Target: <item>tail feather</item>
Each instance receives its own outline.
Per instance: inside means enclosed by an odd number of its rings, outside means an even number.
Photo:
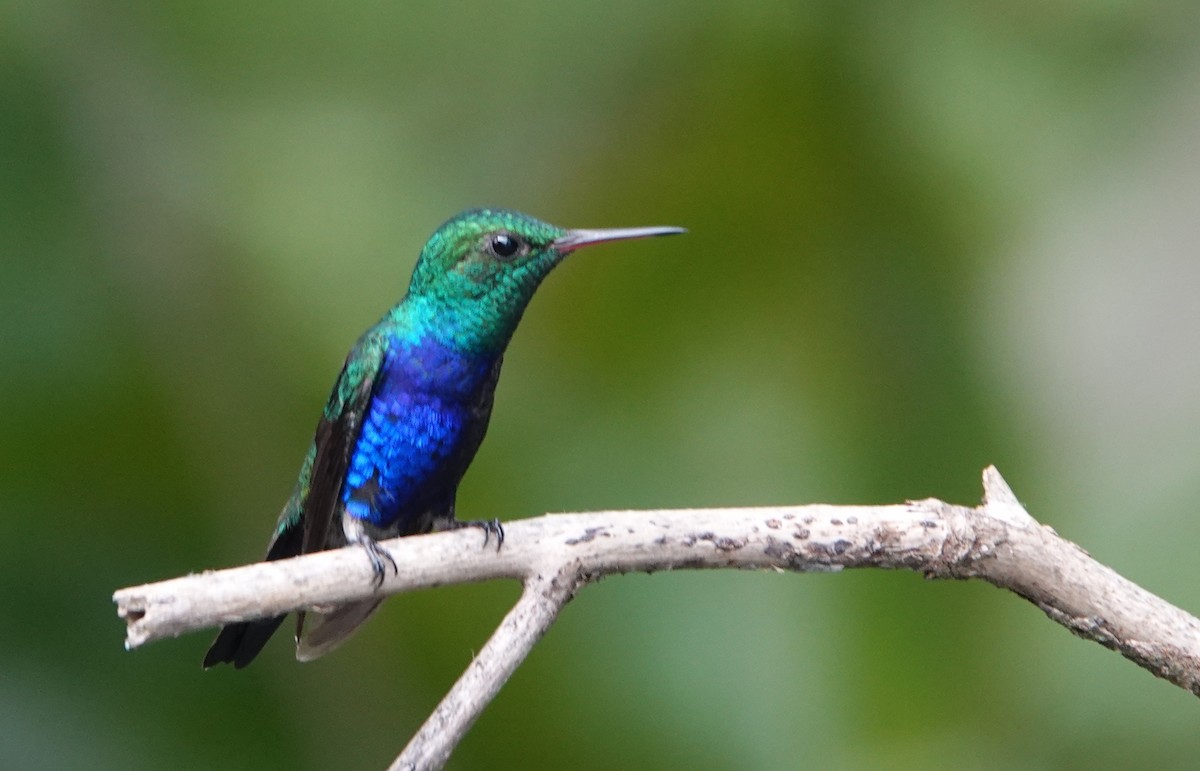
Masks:
[[[203,661],[203,667],[208,668],[220,663],[232,663],[236,669],[240,669],[251,663],[286,617],[281,615],[276,617],[227,625],[221,631],[209,649]]]
[[[203,668],[208,668],[220,663],[232,663],[236,669],[241,669],[250,663],[264,647],[266,643],[283,621],[286,615],[230,624],[223,627],[209,649],[203,661]],[[280,529],[272,539],[265,559],[271,561],[291,557],[299,553],[303,528],[293,526]],[[294,495],[282,514],[285,518],[292,507],[296,505]]]
[[[382,598],[361,601],[338,606],[327,613],[308,613],[308,617],[316,623],[311,623],[297,642],[296,656],[299,661],[305,662],[313,660],[333,650],[351,636],[374,612],[382,602]]]

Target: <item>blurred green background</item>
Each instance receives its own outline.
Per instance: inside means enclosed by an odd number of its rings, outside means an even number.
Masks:
[[[1200,6],[1188,2],[642,3],[110,3],[5,0],[0,6],[0,506],[5,618],[0,647],[0,766],[7,768],[382,768],[395,756],[517,596],[515,584],[457,587],[396,598],[346,647],[314,664],[297,665],[284,634],[245,672],[199,670],[208,632],[125,653],[110,596],[115,588],[259,559],[346,349],[403,291],[420,244],[443,219],[468,205],[508,205],[570,227],[683,224],[690,236],[580,253],[545,282],[510,350],[489,437],[459,493],[465,519],[606,508],[980,499],[979,470],[995,462],[1032,513],[1141,585],[1197,611],[1200,474]],[[1200,749],[1195,698],[1053,624],[1029,604],[981,583],[928,583],[911,574],[874,572],[808,576],[685,572],[608,579],[578,596],[458,750],[451,768],[1193,768]]]

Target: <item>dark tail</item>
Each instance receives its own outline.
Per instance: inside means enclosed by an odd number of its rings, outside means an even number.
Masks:
[[[223,627],[206,654],[202,665],[206,669],[220,663],[232,663],[237,670],[245,667],[256,657],[286,617],[286,614],[271,618],[235,623]],[[300,552],[302,533],[302,527],[292,527],[282,531],[273,539],[266,556],[267,561],[296,556]]]
[[[223,628],[209,649],[203,661],[203,667],[208,668],[220,663],[232,663],[237,670],[245,667],[256,657],[276,630],[287,616],[281,615],[273,618],[231,624]]]

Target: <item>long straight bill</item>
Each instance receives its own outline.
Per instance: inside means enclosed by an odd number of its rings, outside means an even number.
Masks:
[[[650,227],[601,229],[580,229],[568,231],[565,235],[555,240],[552,245],[556,250],[562,253],[567,253],[583,247],[615,241],[680,234],[688,232],[684,228],[668,226],[654,226]]]

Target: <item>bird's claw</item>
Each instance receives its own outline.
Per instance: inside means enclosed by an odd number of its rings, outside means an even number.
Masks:
[[[458,523],[458,527],[471,527],[478,528],[484,531],[484,548],[489,544],[493,533],[496,539],[496,550],[499,551],[503,544],[505,537],[504,529],[501,523],[497,518],[490,520],[481,520],[462,522]]]
[[[498,553],[503,545],[505,535],[503,527],[498,518],[484,522],[482,526],[484,530],[485,536],[484,547],[488,545],[490,535],[494,533],[496,537],[496,549]]]
[[[372,585],[377,591],[381,586],[386,576],[387,568],[389,564],[393,573],[398,575],[398,566],[391,554],[372,539],[367,539],[361,542],[368,555],[373,573]]]

